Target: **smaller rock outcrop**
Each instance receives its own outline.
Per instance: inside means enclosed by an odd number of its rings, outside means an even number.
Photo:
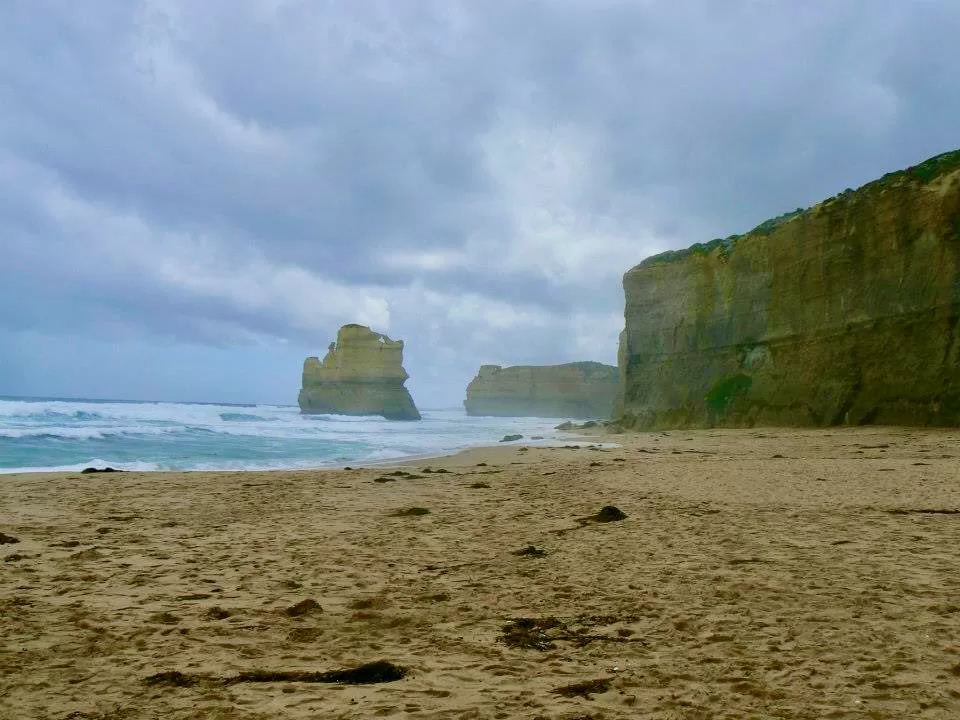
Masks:
[[[408,376],[402,365],[403,341],[395,341],[362,325],[348,324],[339,329],[336,342],[330,344],[328,352],[322,362],[316,357],[309,357],[304,361],[302,386],[298,399],[301,412],[314,414],[379,415],[391,420],[419,420],[421,416],[404,384]]]
[[[618,370],[614,367],[595,362],[577,362],[551,366],[517,366],[504,368],[496,365],[483,365],[468,387],[464,405],[468,415],[474,416],[607,418],[611,416],[618,394]]]

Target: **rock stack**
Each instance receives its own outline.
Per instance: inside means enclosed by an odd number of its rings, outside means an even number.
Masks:
[[[618,368],[595,362],[579,362],[551,366],[516,366],[504,368],[496,365],[483,365],[468,387],[464,405],[468,415],[563,418],[610,418],[618,393]]]
[[[408,376],[402,365],[404,341],[395,341],[362,325],[348,324],[339,329],[336,342],[331,344],[322,362],[316,357],[309,357],[304,361],[302,387],[299,394],[299,405],[302,413],[357,415],[379,415],[391,420],[419,420],[421,416],[404,384]]]

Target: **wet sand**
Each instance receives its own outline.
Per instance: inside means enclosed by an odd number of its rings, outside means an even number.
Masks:
[[[909,429],[675,431],[596,437],[622,447],[598,449],[495,447],[401,467],[334,471],[0,475],[0,532],[20,540],[0,547],[0,717],[75,720],[345,718],[960,718],[960,432]],[[401,679],[364,685],[333,681],[321,674],[383,660],[406,673]],[[627,516],[598,523],[596,513],[611,504]]]

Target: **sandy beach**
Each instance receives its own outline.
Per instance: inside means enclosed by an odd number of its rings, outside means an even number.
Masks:
[[[494,447],[402,466],[331,471],[0,475],[0,530],[9,541],[0,546],[0,717],[64,720],[350,718],[960,718],[960,432],[869,428],[865,429],[700,431],[595,436],[615,448]],[[328,673],[376,662],[402,678],[358,685]]]

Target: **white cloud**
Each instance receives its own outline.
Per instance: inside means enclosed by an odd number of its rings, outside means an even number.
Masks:
[[[519,271],[537,273],[556,283],[583,283],[616,277],[644,257],[649,247],[663,243],[639,222],[629,204],[642,205],[643,199],[621,195],[612,186],[601,165],[606,155],[603,140],[594,133],[573,124],[550,124],[536,121],[529,115],[511,114],[500,117],[481,140],[484,165],[494,188],[495,200],[506,218],[509,236],[499,239],[500,251],[496,258],[507,267]],[[474,237],[469,245],[476,257],[489,257],[490,237]]]
[[[82,278],[91,282],[124,282],[167,294],[172,299],[216,302],[250,318],[267,314],[293,330],[322,331],[347,322],[360,322],[386,329],[390,327],[390,312],[385,292],[380,288],[339,282],[298,266],[271,261],[251,239],[224,238],[210,231],[160,229],[132,211],[118,209],[81,198],[62,185],[53,174],[23,163],[16,164],[19,172],[11,172],[12,163],[8,162],[0,180],[31,183],[37,210],[53,227],[52,239],[61,247],[55,262],[74,282]]]
[[[473,293],[449,294],[423,291],[416,294],[422,297],[423,304],[434,312],[441,314],[451,325],[462,327],[471,325],[487,330],[526,328],[532,331],[548,326],[552,316],[542,308],[537,306],[527,306],[517,303],[508,303]]]
[[[380,264],[387,268],[404,271],[443,272],[470,267],[471,261],[470,256],[462,250],[452,250],[438,249],[436,250],[408,250],[388,251],[380,258]]]
[[[141,82],[134,85],[141,94],[142,100],[156,112],[169,116],[178,116],[181,122],[189,123],[195,132],[203,132],[211,142],[223,145],[232,152],[289,160],[293,149],[285,135],[268,129],[254,119],[242,119],[224,109],[203,87],[199,75],[178,47],[178,38],[182,21],[177,3],[161,0],[146,0],[137,13],[138,33],[129,38],[129,51],[132,61],[132,68],[141,73]]]

